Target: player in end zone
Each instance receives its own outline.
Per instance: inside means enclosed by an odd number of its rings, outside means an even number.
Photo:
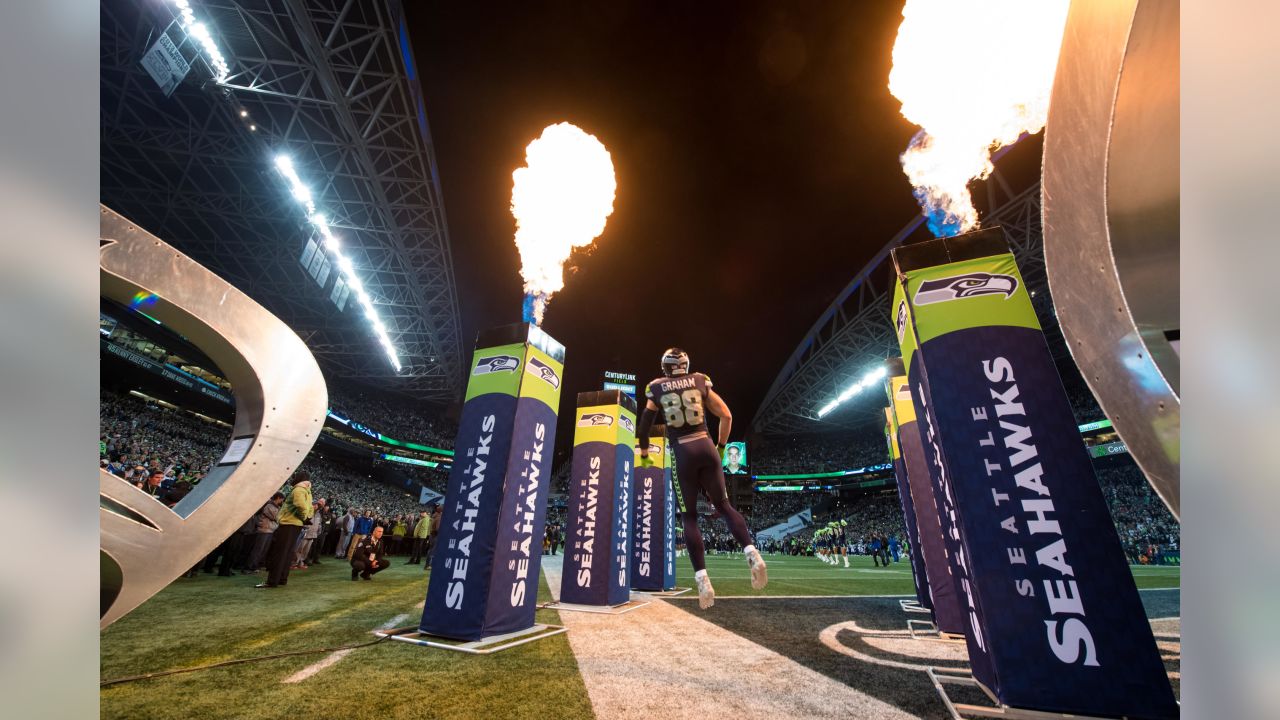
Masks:
[[[706,571],[704,542],[697,524],[696,504],[699,493],[704,492],[726,521],[736,541],[742,545],[750,568],[753,588],[762,589],[767,583],[766,564],[754,544],[744,519],[729,502],[722,466],[723,453],[729,438],[732,417],[727,405],[713,390],[710,378],[701,373],[689,373],[689,355],[679,348],[670,348],[663,355],[661,361],[663,376],[652,381],[645,388],[647,403],[636,432],[642,462],[648,462],[649,433],[657,413],[662,413],[669,445],[674,451],[679,488],[675,494],[682,519],[685,542],[695,573],[700,607],[706,609],[714,605],[714,591]],[[719,442],[713,445],[706,422],[707,410],[719,418]]]

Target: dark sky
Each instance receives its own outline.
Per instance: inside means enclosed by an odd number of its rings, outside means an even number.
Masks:
[[[525,146],[550,124],[566,120],[597,136],[612,153],[618,187],[615,210],[593,250],[570,258],[565,290],[552,299],[543,328],[568,347],[563,413],[571,408],[576,392],[598,388],[605,369],[636,372],[643,382],[657,373],[660,353],[672,344],[689,350],[694,369],[710,374],[735,415],[735,439],[741,439],[768,387],[816,318],[877,249],[918,211],[896,158],[916,129],[901,117],[886,84],[901,5],[893,2],[617,2],[405,3],[441,176],[468,355],[476,329],[520,320],[522,290],[509,205],[513,170],[523,164]]]

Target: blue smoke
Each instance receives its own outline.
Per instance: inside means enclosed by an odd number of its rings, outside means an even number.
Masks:
[[[536,324],[534,311],[536,295],[531,293],[524,296],[522,312],[523,322]]]
[[[949,237],[957,235],[961,232],[961,218],[950,214],[943,208],[929,198],[926,188],[916,187],[913,192],[925,215],[928,228],[935,237]],[[927,135],[924,130],[919,130],[908,145],[908,150],[914,149],[923,145]]]
[[[944,209],[933,203],[924,189],[916,188],[913,193],[920,205],[925,216],[928,228],[935,237],[951,237],[959,234],[961,230],[961,219],[948,213]]]

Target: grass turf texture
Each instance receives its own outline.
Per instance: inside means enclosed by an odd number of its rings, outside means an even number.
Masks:
[[[569,718],[592,717],[592,709],[565,634],[485,657],[388,641],[352,651],[346,658],[296,685],[280,681],[330,655],[318,653],[231,666],[105,687],[100,694],[102,718],[295,718],[299,716],[383,719],[437,717]],[[109,679],[252,656],[359,643],[374,639],[370,631],[399,615],[408,615],[399,626],[417,626],[427,573],[400,558],[371,582],[351,582],[346,562],[326,560],[318,567],[292,573],[287,588],[254,590],[261,576],[182,578],[106,630],[101,636],[101,677]],[[718,595],[906,595],[914,592],[907,562],[876,569],[867,556],[851,557],[852,569],[834,568],[810,557],[768,556],[771,584],[762,592],[751,590],[746,560],[738,554],[708,557],[708,567]],[[1177,567],[1133,567],[1139,588],[1178,587],[1180,572]],[[736,613],[760,623],[817,610],[806,605],[775,612]],[[716,619],[736,612],[728,602],[700,615],[736,632],[748,629]],[[1144,593],[1144,601],[1173,602],[1157,616],[1177,615],[1176,595]],[[690,560],[677,558],[678,585],[693,586]],[[753,627],[743,634],[773,646],[766,628]],[[903,617],[894,600],[885,599],[887,611],[898,627]],[[538,612],[538,622],[560,624],[556,612]],[[539,603],[550,599],[545,580],[540,578]],[[848,619],[847,604],[844,610],[822,623]],[[843,676],[819,663],[819,669],[843,680]]]
[[[352,651],[346,658],[297,684],[282,684],[283,679],[327,657],[329,653],[314,653],[103,687],[100,704],[102,718],[378,718],[382,720],[435,717],[592,718],[591,704],[564,634],[484,657],[390,641]],[[180,579],[101,633],[101,676],[104,680],[251,656],[360,643],[375,639],[369,632],[399,615],[408,615],[398,626],[416,626],[422,614],[415,606],[424,599],[427,573],[398,557],[392,567],[368,581],[351,582],[347,563],[325,559],[320,566],[291,573],[286,588],[254,589],[261,576],[225,578],[202,574],[196,579]],[[538,622],[560,624],[555,611],[539,610]],[[539,603],[551,600],[545,580],[540,578]]]
[[[773,555],[764,555],[768,568],[769,583],[763,591],[751,589],[749,568],[741,551],[726,555],[707,554],[707,570],[718,597],[745,595],[799,595],[814,596],[837,595],[914,595],[914,586],[907,558],[886,568],[875,567],[870,556],[849,556],[851,568],[830,566],[813,557]],[[1138,589],[1180,587],[1180,567],[1131,566]],[[685,556],[676,559],[677,587],[695,587],[691,561]]]

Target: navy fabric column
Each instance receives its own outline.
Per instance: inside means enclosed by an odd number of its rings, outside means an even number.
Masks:
[[[897,424],[893,416],[893,409],[890,407],[885,410],[887,419],[886,430],[890,447],[890,456],[894,471],[899,500],[903,513],[906,532],[909,545],[907,553],[911,568],[917,601],[922,607],[932,610],[929,584],[919,546],[919,537],[915,512],[905,465],[900,450]]]
[[[674,497],[671,491],[670,459],[663,434],[665,430],[662,426],[653,426],[649,454],[654,463],[652,467],[636,466],[632,485],[633,527],[633,559],[630,584],[633,589],[655,591],[668,590],[674,587]]]
[[[1137,590],[1026,289],[999,228],[895,249],[893,256],[899,280],[894,294],[901,336],[912,336],[914,347],[902,342],[927,460],[935,471],[944,527],[972,632],[966,634],[973,675],[1008,706],[1062,713],[1164,720],[1179,713]]]
[[[629,597],[630,523],[630,490],[634,433],[635,403],[630,397],[614,390],[578,394],[574,450],[568,495],[564,563],[560,592],[561,602],[604,606],[625,603]]]
[[[565,349],[535,326],[520,324],[496,328],[479,334],[455,446],[455,453],[420,628],[421,632],[461,640],[475,640],[532,626],[536,604],[547,491]]]

